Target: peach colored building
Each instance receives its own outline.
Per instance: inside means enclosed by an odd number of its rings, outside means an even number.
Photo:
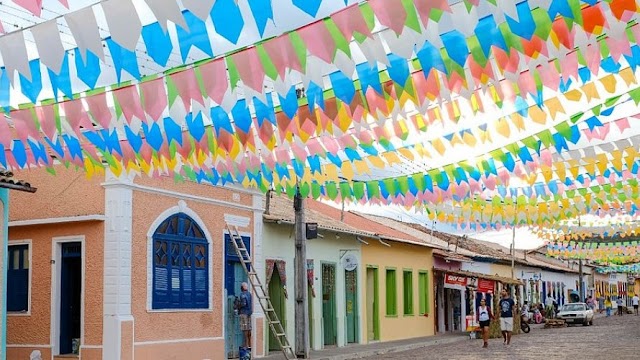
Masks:
[[[128,359],[223,359],[236,357],[242,337],[231,304],[245,276],[229,244],[225,223],[236,225],[249,247],[257,269],[264,267],[261,252],[263,198],[261,194],[234,187],[216,187],[191,183],[175,183],[172,178],[160,179],[116,177],[109,174],[86,179],[84,173],[66,169],[56,166],[57,175],[52,176],[41,170],[20,172],[19,176],[39,188],[37,195],[11,194],[9,229],[10,283],[17,284],[8,290],[7,354],[8,359],[27,359],[35,351],[39,351],[44,359],[55,359],[64,354],[81,359],[123,360]],[[263,315],[258,304],[254,303],[253,330],[254,357],[263,356]]]

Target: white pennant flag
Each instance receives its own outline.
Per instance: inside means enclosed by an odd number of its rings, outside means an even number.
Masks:
[[[142,26],[139,17],[131,0],[110,0],[101,3],[107,22],[112,40],[128,50],[135,51],[139,39],[141,34]]]
[[[191,12],[197,17],[204,21],[207,20],[214,4],[215,0],[182,0],[184,7]]]
[[[59,29],[55,20],[51,20],[40,24],[32,28],[31,32],[34,38],[40,58],[41,62],[55,73],[59,74],[64,58],[65,50],[61,41]]]
[[[30,81],[31,79],[31,74],[24,36],[22,31],[17,31],[0,37],[0,52],[4,61],[4,66],[9,76],[10,81],[14,83],[14,70],[16,70]]]
[[[188,29],[186,23],[179,6],[175,0],[145,0],[150,9],[151,9],[159,24],[166,33],[167,29],[167,21],[171,21],[176,24],[180,26],[184,29]]]
[[[64,17],[76,42],[78,48],[79,48],[82,59],[86,61],[86,51],[89,50],[97,56],[104,62],[104,51],[100,34],[98,30],[98,26],[92,7],[88,7],[66,14]]]

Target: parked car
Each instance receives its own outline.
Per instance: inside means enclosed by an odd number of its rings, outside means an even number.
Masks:
[[[557,317],[564,320],[568,324],[582,324],[585,326],[589,325],[593,325],[594,312],[584,303],[570,303],[563,306],[558,313]]]

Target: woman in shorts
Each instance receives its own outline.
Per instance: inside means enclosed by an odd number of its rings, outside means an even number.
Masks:
[[[482,331],[483,344],[483,348],[488,348],[488,342],[490,322],[493,317],[490,307],[486,305],[485,299],[482,299],[478,308],[477,315],[477,319],[479,323],[480,328]]]

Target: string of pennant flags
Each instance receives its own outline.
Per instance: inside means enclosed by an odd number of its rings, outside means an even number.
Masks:
[[[0,50],[5,64],[0,75],[0,102],[6,117],[0,120],[0,166],[16,169],[43,166],[55,174],[54,161],[84,169],[89,176],[103,173],[107,167],[116,174],[127,172],[217,184],[233,183],[293,195],[298,187],[304,196],[376,204],[398,204],[424,211],[430,218],[471,229],[493,229],[521,225],[543,226],[591,212],[611,213],[622,212],[635,216],[639,206],[637,150],[640,138],[628,132],[638,118],[640,95],[636,71],[640,61],[638,8],[634,1],[592,1],[554,0],[546,7],[531,1],[467,1],[449,6],[447,1],[373,0],[353,5],[303,27],[220,57],[168,70],[164,73],[142,78],[137,64],[138,34],[151,59],[162,66],[177,47],[184,63],[194,46],[213,58],[211,28],[235,45],[246,21],[233,0],[182,2],[186,8],[167,7],[172,0],[148,2],[159,22],[142,26],[130,0],[108,0],[98,4],[106,16],[111,36],[103,39],[90,26],[95,20],[95,6],[70,13],[59,19],[0,36]],[[108,50],[120,83],[95,89],[104,65],[104,48]],[[71,29],[78,48],[59,47],[58,21],[64,21]],[[373,172],[402,166],[404,159],[422,164],[413,172],[380,176]],[[35,39],[39,58],[29,59],[23,50],[26,32]],[[314,17],[322,1],[293,1],[294,5]],[[13,107],[9,94],[18,89],[31,103]],[[447,155],[471,153],[479,145],[492,149],[484,155],[467,158]],[[75,95],[70,83],[77,77],[91,91]],[[54,99],[41,99],[46,76],[56,94]],[[272,9],[271,1],[248,1],[253,6]],[[237,24],[221,32],[220,17]],[[254,19],[259,28],[275,17]],[[123,70],[136,80],[121,83]],[[617,141],[609,141],[612,132],[620,135]],[[265,90],[266,83],[273,83],[273,90]],[[178,26],[167,27],[167,19]]]
[[[619,265],[599,266],[595,268],[598,273],[619,273],[636,274],[640,273],[640,264],[637,263],[633,264]]]
[[[547,244],[547,256],[556,257],[566,259],[588,259],[600,263],[607,263],[619,265],[623,265],[633,263],[638,263],[640,260],[640,244],[636,241],[630,241],[626,242],[610,242],[602,243],[590,242],[586,243],[572,242],[551,243]]]

